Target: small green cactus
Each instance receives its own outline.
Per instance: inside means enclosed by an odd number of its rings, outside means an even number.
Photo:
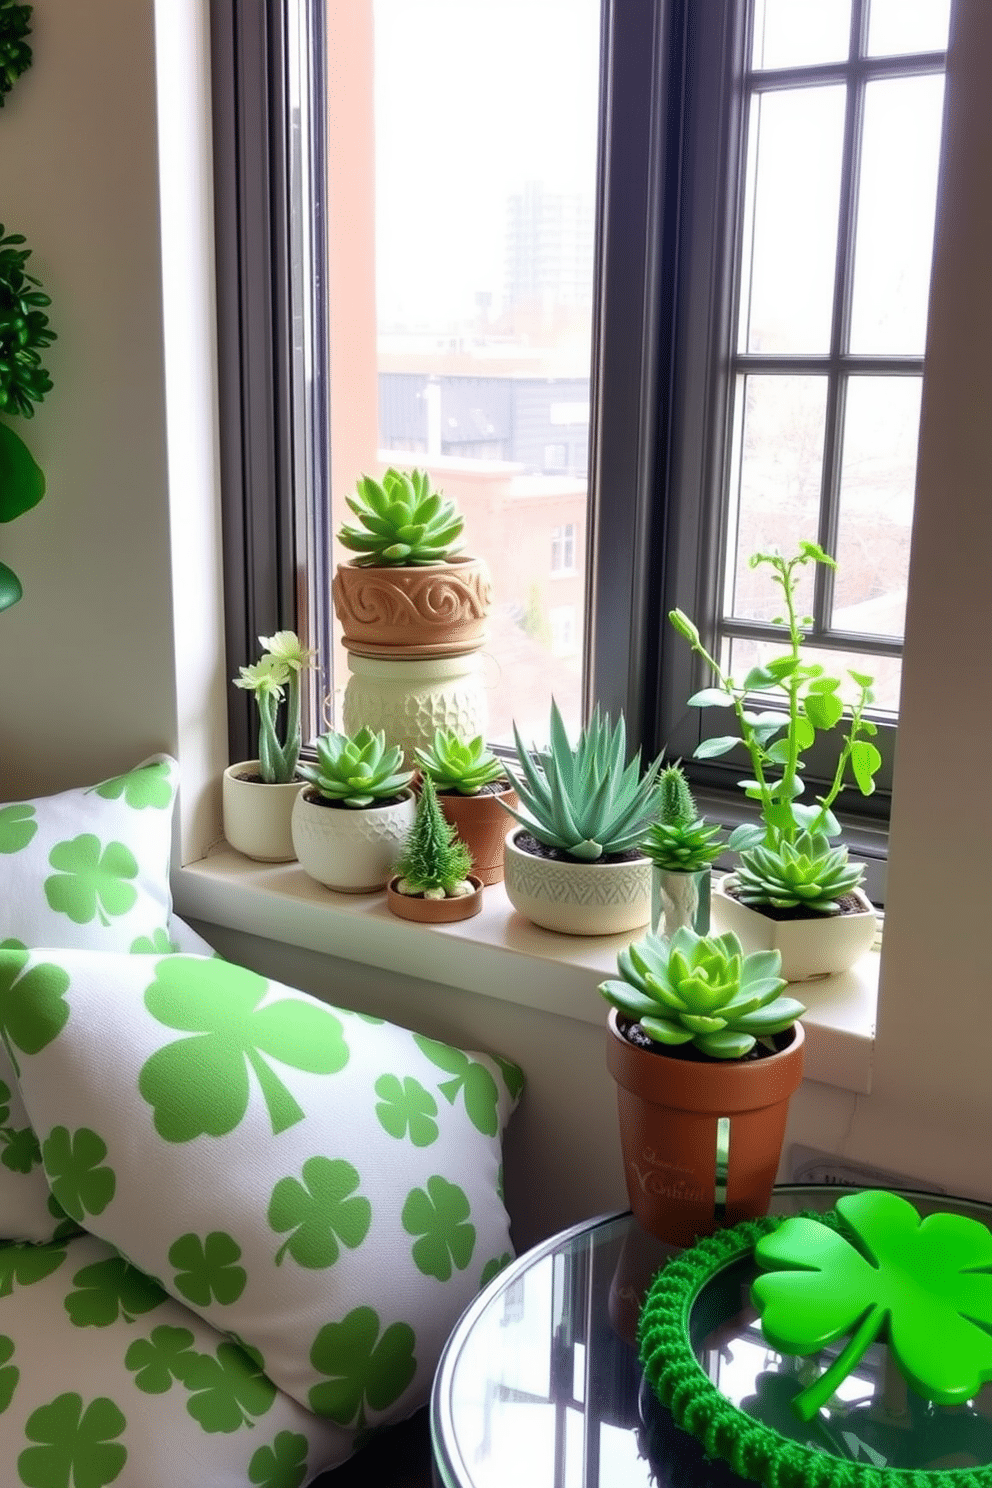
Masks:
[[[454,790],[463,795],[477,795],[484,784],[507,779],[503,763],[486,747],[482,735],[464,742],[452,729],[438,728],[428,749],[415,749],[415,755],[423,773],[430,776],[438,790]]]
[[[330,730],[316,739],[317,766],[300,765],[297,772],[326,799],[356,810],[371,807],[397,796],[410,785],[414,773],[402,769],[403,751],[397,746],[387,748],[384,731],[373,732],[366,726],[350,737]]]
[[[839,913],[841,897],[860,884],[864,871],[863,866],[849,863],[846,848],[832,846],[824,834],[801,833],[794,843],[784,841],[774,848],[760,846],[742,851],[733,878],[738,897],[743,903],[755,907],[766,905],[779,909],[801,908],[824,915]]]
[[[431,777],[424,775],[415,819],[396,865],[398,892],[412,895],[423,894],[425,898],[452,897],[472,891],[468,879],[472,861],[469,849],[457,836],[456,831],[444,818]]]
[[[644,853],[659,867],[670,872],[697,872],[711,865],[723,849],[723,843],[719,840],[720,828],[707,822],[698,816],[695,802],[680,764],[664,767],[659,777],[658,787],[659,819],[652,823],[642,845]]]
[[[504,807],[536,840],[585,862],[639,848],[657,808],[656,795],[660,756],[641,774],[640,752],[626,764],[626,733],[622,714],[614,726],[597,708],[573,747],[569,742],[559,710],[553,700],[551,708],[550,741],[546,750],[535,750],[536,764],[513,725],[518,766],[506,768],[520,801],[520,808]]]
[[[342,544],[357,555],[352,561],[361,566],[421,566],[446,560],[459,550],[458,540],[465,520],[457,511],[453,502],[433,488],[428,472],[415,469],[408,473],[390,467],[379,482],[366,475],[357,480],[355,495],[346,497],[347,504],[358,519],[360,526],[341,525],[337,535]]]
[[[686,926],[670,937],[649,934],[643,941],[621,949],[616,962],[620,978],[600,983],[599,992],[625,1017],[637,1023],[652,1042],[670,1046],[692,1043],[700,1052],[717,1059],[738,1059],[749,1053],[758,1040],[788,1029],[806,1008],[796,1000],[780,995],[787,984],[780,976],[781,956],[777,949],[744,955],[738,937],[731,932],[718,936],[700,936]]]

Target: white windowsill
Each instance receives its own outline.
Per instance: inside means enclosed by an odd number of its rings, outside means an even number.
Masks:
[[[183,916],[394,972],[414,976],[556,1015],[594,1024],[604,1023],[606,1006],[596,989],[601,980],[615,974],[616,951],[632,937],[586,937],[558,935],[535,926],[514,911],[501,884],[486,887],[482,913],[464,922],[430,927],[398,918],[388,910],[384,894],[346,895],[327,890],[309,878],[297,863],[266,865],[252,862],[222,843],[204,859],[173,871],[175,910]],[[798,986],[794,992],[807,1006],[805,1072],[808,1079],[866,1095],[870,1089],[878,979],[879,955],[870,952],[851,972]]]

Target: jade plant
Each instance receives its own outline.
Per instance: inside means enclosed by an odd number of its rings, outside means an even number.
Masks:
[[[841,832],[832,808],[844,786],[852,783],[865,796],[872,794],[882,757],[872,740],[877,727],[865,714],[874,700],[872,677],[851,669],[847,674],[856,689],[853,702],[846,704],[839,695],[843,679],[827,674],[821,665],[804,660],[803,643],[812,618],[798,614],[797,593],[800,570],[813,563],[836,569],[836,561],[816,543],[801,540],[796,554],[788,558],[776,551],[753,554],[750,567],[767,566],[784,602],[784,612],[772,621],[783,630],[784,653],[751,668],[738,683],[707,650],[693,621],[678,608],[669,613],[670,622],[711,671],[716,682],[691,696],[689,704],[702,708],[731,709],[739,732],[704,739],[695,751],[696,758],[713,759],[743,747],[750,757],[751,776],[740,783],[747,797],[758,803],[762,822],[740,824],[730,836],[727,846],[738,853],[750,904],[773,906],[785,886],[810,913],[835,913],[839,895],[858,885],[864,870],[848,867],[846,847],[830,849],[828,840]],[[803,800],[805,757],[820,737],[842,727],[833,775],[824,793],[812,803]]]
[[[355,494],[346,497],[347,504],[357,519],[358,525],[341,524],[337,533],[340,542],[356,555],[352,561],[359,566],[379,567],[396,566],[422,566],[447,560],[460,549],[458,542],[465,522],[453,502],[433,487],[429,473],[416,469],[408,473],[389,467],[379,482],[367,474],[357,481]]]
[[[661,755],[642,771],[640,751],[628,762],[626,758],[626,731],[622,713],[614,725],[598,706],[572,746],[556,703],[552,700],[548,747],[528,751],[514,723],[517,766],[507,764],[507,772],[519,798],[519,807],[503,806],[537,841],[576,860],[591,862],[634,850],[639,852],[645,834],[657,811],[657,776],[662,764]]]
[[[298,772],[326,802],[353,809],[362,809],[384,804],[400,795],[411,783],[413,772],[403,769],[403,750],[398,746],[387,746],[384,731],[374,732],[365,725],[352,736],[329,730],[316,739],[317,765],[300,764]]]
[[[428,900],[459,897],[472,893],[474,888],[468,877],[471,867],[471,856],[468,848],[458,837],[456,831],[444,818],[430,775],[424,775],[415,818],[396,865],[398,881],[395,885],[397,892],[408,895],[421,895]]]
[[[696,873],[710,866],[723,850],[719,826],[709,824],[699,815],[687,780],[680,763],[663,767],[658,780],[658,818],[650,826],[642,844],[642,851],[660,868],[669,872]]]
[[[259,713],[259,772],[264,783],[289,783],[296,777],[301,744],[301,718],[300,693],[302,673],[313,664],[314,653],[303,646],[295,632],[287,630],[258,638],[264,653],[256,664],[240,668],[234,685],[253,694]],[[286,703],[284,725],[281,738],[279,731],[279,710],[284,698]]]
[[[806,1007],[781,993],[787,982],[780,976],[781,956],[777,949],[744,955],[740,941],[732,931],[718,936],[700,936],[688,927],[681,927],[670,937],[649,933],[642,941],[623,948],[617,958],[618,977],[599,984],[603,997],[659,1047],[692,1044],[700,1053],[718,1059],[738,1059],[748,1054],[758,1042],[790,1028]]]
[[[437,728],[428,749],[415,749],[416,759],[424,775],[430,777],[438,790],[456,792],[462,795],[477,795],[484,785],[507,779],[504,766],[494,753],[487,748],[481,735],[465,741],[452,729]]]

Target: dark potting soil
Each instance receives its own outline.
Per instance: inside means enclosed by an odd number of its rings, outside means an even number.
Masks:
[[[779,908],[769,904],[747,906],[766,917],[778,921],[807,920],[817,920],[835,917],[832,915],[823,915],[802,906],[796,906],[789,908]],[[864,905],[856,895],[849,893],[838,898],[839,909],[835,913],[845,915],[864,913]],[[724,887],[726,894],[739,902],[743,902],[735,883],[725,883]]]
[[[503,794],[507,788],[508,783],[505,779],[484,783],[477,791],[468,793],[459,791],[454,787],[438,790],[437,794],[442,797],[493,795]]]
[[[343,801],[324,797],[315,789],[309,789],[304,792],[304,798],[308,804],[336,810],[339,809],[353,812],[357,808],[346,806]],[[373,803],[377,808],[396,804],[402,798],[398,795],[377,800]]]
[[[264,781],[260,773],[256,771],[240,771],[234,778],[248,783],[264,785],[270,783]],[[293,778],[294,783],[301,782],[302,778],[297,773]]]
[[[539,842],[529,833],[523,830],[514,839],[514,845],[520,850],[537,857],[569,863],[589,865],[594,864],[611,864],[636,861],[643,856],[637,849],[631,849],[619,854],[606,854],[595,860],[579,858]]]
[[[660,1054],[667,1058],[693,1063],[725,1065],[728,1061],[707,1055],[690,1043],[679,1045],[661,1045],[650,1039],[639,1024],[625,1018],[618,1013],[617,1028],[627,1042],[650,1053]],[[748,1053],[730,1062],[737,1063],[749,1062],[769,1057],[787,1047],[793,1037],[790,1029],[770,1037],[771,1047],[759,1040]]]

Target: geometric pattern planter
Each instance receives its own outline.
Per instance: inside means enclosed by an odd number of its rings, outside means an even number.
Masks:
[[[516,909],[535,924],[557,932],[576,935],[609,935],[635,931],[649,923],[651,908],[651,860],[646,857],[619,863],[589,862],[573,863],[540,857],[519,849],[513,840],[523,829],[515,826],[506,834],[504,852],[504,875],[507,897]]]

